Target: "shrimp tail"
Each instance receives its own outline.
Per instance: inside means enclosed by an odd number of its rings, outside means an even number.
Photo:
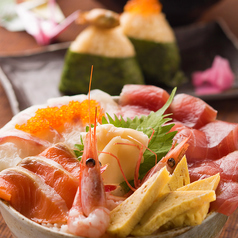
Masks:
[[[78,236],[89,237],[93,237],[97,238],[102,236],[106,231],[107,228],[110,221],[110,215],[109,217],[110,211],[106,208],[104,207],[93,210],[89,215],[90,216],[86,216],[76,207],[72,207],[72,208],[69,213],[68,224],[68,228],[69,232],[73,234]]]

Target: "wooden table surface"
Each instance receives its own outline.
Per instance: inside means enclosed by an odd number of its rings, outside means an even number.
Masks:
[[[25,32],[9,32],[5,29],[0,27],[0,56],[19,55],[28,52],[35,52],[44,50],[44,47],[37,45],[33,38]],[[225,19],[225,20],[233,31],[233,33],[238,35],[238,29],[236,25],[238,21],[237,10],[238,12],[238,0],[225,0],[206,13],[202,19],[209,20],[216,18],[217,14]],[[208,103],[218,111],[218,119],[230,122],[238,123],[238,97],[232,99],[212,101]],[[104,7],[99,1],[89,0],[85,1],[69,0],[68,1],[62,0],[57,0],[66,17],[76,9],[88,10],[94,7]],[[0,127],[6,124],[11,118],[13,116],[10,107],[6,94],[1,84],[0,85]],[[230,216],[219,238],[225,238],[238,237],[238,211]],[[72,41],[82,29],[82,27],[74,24],[72,24],[66,31],[59,36],[56,43]],[[0,238],[12,238],[11,234],[0,214]],[[110,1],[104,1],[111,10],[119,11],[120,8],[114,4]],[[222,9],[229,10],[234,14],[223,13]]]

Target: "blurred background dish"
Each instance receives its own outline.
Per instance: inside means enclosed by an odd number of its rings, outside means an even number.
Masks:
[[[213,1],[214,3],[213,5],[209,4],[206,9],[204,9],[203,13],[199,12],[199,17],[193,20],[193,23],[202,22],[210,22],[222,18],[227,24],[232,33],[238,37],[238,30],[237,26],[238,18],[237,12],[238,6],[238,0],[222,0],[218,1],[212,0],[200,0],[199,2],[205,3]],[[12,55],[28,53],[33,53],[38,52],[44,50],[44,47],[37,45],[36,40],[24,31],[16,32],[11,32],[0,26],[0,56],[8,55]],[[67,2],[63,0],[58,0],[57,2],[63,13],[66,18],[71,14],[77,9],[84,11],[90,10],[93,8],[106,8],[120,13],[123,9],[123,7],[126,1],[124,0],[89,0],[85,1],[69,0]],[[73,24],[71,24],[65,31],[61,33],[53,43],[54,44],[71,41],[84,29],[84,26]],[[170,0],[162,0],[166,5],[169,4]],[[188,0],[189,4],[193,4],[194,1],[189,1]],[[181,4],[180,8],[187,8]],[[179,1],[179,3],[183,2],[184,0]],[[198,2],[197,0],[194,2]]]
[[[58,44],[54,46],[50,45],[43,52],[32,54],[27,54],[18,56],[0,57],[0,65],[2,69],[0,72],[0,79],[4,88],[8,95],[9,101],[12,102],[12,111],[17,112],[35,104],[41,104],[46,102],[48,98],[54,97],[58,97],[62,95],[58,90],[58,86],[66,52],[70,44],[64,44]],[[199,97],[205,100],[215,100],[233,98],[238,98],[238,50],[234,45],[238,43],[229,37],[229,32],[223,22],[213,22],[204,24],[193,24],[186,26],[176,28],[175,33],[180,51],[182,60],[182,69],[190,81],[187,83],[178,87],[177,93],[185,93],[196,96],[191,80],[191,74],[195,71],[200,70],[204,70],[210,67],[215,56],[219,55],[229,60],[232,69],[236,76],[235,82],[234,86],[230,89],[221,93],[208,95],[200,95]],[[170,92],[172,88],[165,88]],[[9,90],[9,85],[14,90]],[[94,74],[98,73],[94,70]],[[90,69],[88,73],[90,76]],[[34,90],[36,87],[38,90]]]

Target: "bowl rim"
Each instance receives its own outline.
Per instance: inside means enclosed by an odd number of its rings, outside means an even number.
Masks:
[[[189,226],[185,227],[172,229],[168,231],[162,232],[163,233],[152,234],[148,236],[143,236],[143,238],[163,238],[176,237],[178,238],[183,235],[187,233],[189,235],[185,238],[190,237],[190,233],[194,231],[192,230],[197,230],[207,222],[218,217],[221,222],[223,225],[220,229],[221,231],[228,218],[228,216],[215,212],[210,212],[201,224],[193,227]],[[16,219],[21,221],[29,226],[30,225],[37,228],[38,230],[42,230],[47,232],[52,233],[55,235],[59,235],[66,238],[68,237],[71,238],[84,238],[80,236],[76,236],[72,234],[58,230],[58,231],[55,230],[50,227],[45,226],[37,223],[26,217],[16,210],[7,202],[2,199],[0,199],[0,212],[2,207],[12,216]],[[134,237],[128,236],[128,238],[140,238],[138,237]],[[4,220],[5,222],[5,219],[4,215],[2,215]]]
[[[23,221],[21,222],[27,223],[33,226],[35,226],[39,229],[41,229],[58,234],[63,235],[67,237],[81,237],[79,236],[75,236],[69,233],[64,232],[60,231],[57,231],[51,228],[37,223],[26,217],[19,212],[15,209],[7,202],[2,199],[0,199],[0,212],[1,210],[1,206],[12,215],[17,219]],[[2,215],[4,220],[5,221],[4,215]]]

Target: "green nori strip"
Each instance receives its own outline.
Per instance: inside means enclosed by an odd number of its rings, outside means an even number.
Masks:
[[[126,84],[144,84],[143,76],[140,69],[137,61],[135,57],[117,58],[113,58],[88,54],[77,53],[70,50],[68,50],[66,56],[60,83],[59,88],[62,93],[73,95],[71,94],[87,93],[89,88],[89,83],[91,67],[93,64],[93,70],[92,89],[100,89],[112,95],[119,95],[123,86]]]
[[[138,61],[144,75],[146,84],[150,84],[159,86],[162,84],[172,87],[174,87],[186,82],[187,80],[184,74],[180,69],[180,63],[181,61],[178,48],[176,42],[166,43],[159,43],[151,41],[143,40],[129,37],[136,51]]]

